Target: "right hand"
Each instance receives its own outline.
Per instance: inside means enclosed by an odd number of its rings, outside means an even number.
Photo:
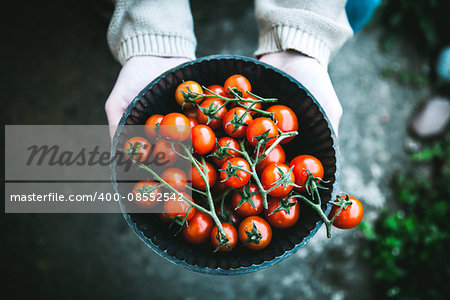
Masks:
[[[263,55],[259,60],[276,67],[290,75],[303,84],[316,99],[318,101],[325,112],[337,136],[340,119],[342,115],[342,107],[336,94],[329,76],[326,67],[322,65],[315,59],[294,51],[282,51]]]
[[[105,104],[105,109],[110,127],[110,135],[112,140],[116,128],[123,114],[130,103],[144,87],[164,72],[190,60],[186,58],[176,57],[169,58],[154,56],[137,56],[129,59],[122,68],[115,84]]]

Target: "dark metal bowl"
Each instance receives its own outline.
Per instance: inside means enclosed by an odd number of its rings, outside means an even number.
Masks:
[[[222,84],[230,75],[238,73],[247,77],[252,84],[252,91],[261,96],[278,98],[280,103],[288,106],[297,114],[299,121],[299,136],[284,146],[288,161],[299,154],[309,154],[315,156],[322,162],[325,171],[324,178],[329,189],[321,192],[323,201],[322,208],[328,214],[332,206],[328,201],[336,197],[339,178],[339,153],[336,136],[325,113],[313,96],[296,79],[275,68],[248,57],[219,55],[201,58],[181,65],[161,75],[144,88],[128,107],[121,120],[113,140],[112,155],[115,155],[116,147],[124,142],[123,125],[143,125],[148,117],[154,114],[164,114],[181,110],[174,98],[175,89],[184,80],[194,80],[205,86],[213,84]],[[181,236],[174,237],[173,232],[154,215],[148,214],[130,214],[126,212],[123,203],[120,203],[123,215],[128,224],[145,244],[158,254],[171,262],[188,269],[202,273],[228,275],[247,273],[259,270],[275,264],[290,256],[304,246],[316,233],[323,223],[309,206],[301,203],[301,212],[299,221],[291,228],[282,230],[274,229],[272,242],[268,247],[260,251],[252,251],[244,247],[238,247],[233,251],[225,253],[213,253],[211,246],[187,244]],[[111,165],[111,179],[114,191],[124,194],[129,193],[129,186],[120,182],[120,177],[116,164]]]

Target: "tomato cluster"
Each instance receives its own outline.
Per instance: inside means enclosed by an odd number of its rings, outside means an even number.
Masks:
[[[163,182],[161,186],[187,201],[166,201],[160,219],[164,222],[175,221],[182,226],[182,235],[188,243],[199,244],[208,242],[218,251],[231,251],[240,242],[249,249],[259,250],[268,246],[272,238],[272,227],[282,229],[294,226],[300,218],[300,204],[294,194],[312,194],[311,189],[317,188],[323,179],[324,171],[321,161],[310,155],[298,155],[288,163],[283,146],[294,139],[298,129],[297,115],[288,106],[271,103],[273,99],[264,99],[254,94],[249,80],[240,74],[229,76],[223,86],[215,84],[205,88],[195,81],[185,81],[178,86],[175,92],[175,100],[181,107],[181,112],[150,116],[146,122],[145,130],[146,138],[134,137],[128,140],[124,146],[127,157],[138,163],[145,163],[157,149],[165,153],[167,169],[159,175]],[[133,189],[133,193],[159,193],[161,188],[153,181],[141,181]],[[191,160],[192,165],[189,176],[182,170],[172,166],[181,157]],[[185,141],[191,142],[191,153],[184,154],[179,143]],[[341,228],[346,228],[350,222],[336,217],[333,224]],[[188,178],[191,178],[192,198],[186,194]],[[141,203],[141,207],[152,207],[152,203]],[[340,211],[354,210],[347,205]]]

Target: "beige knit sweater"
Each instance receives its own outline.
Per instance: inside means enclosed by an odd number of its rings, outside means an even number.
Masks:
[[[326,66],[331,58],[353,33],[346,17],[345,8],[346,0],[255,0],[256,16],[259,29],[259,43],[255,56],[291,49],[315,58],[322,64]],[[114,56],[123,64],[130,58],[134,56],[152,55],[167,57],[185,57],[195,59],[196,39],[193,30],[193,21],[188,0],[117,0],[115,10],[107,34],[108,43]]]

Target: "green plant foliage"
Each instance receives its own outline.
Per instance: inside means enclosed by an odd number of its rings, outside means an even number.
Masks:
[[[385,43],[385,48],[389,48],[397,37],[401,37],[407,39],[413,47],[426,56],[434,55],[443,47],[450,43],[450,36],[447,29],[450,28],[449,14],[450,8],[450,1],[446,0],[384,0],[379,10],[378,16],[380,23],[385,29],[386,36]]]
[[[386,78],[392,78],[401,84],[410,86],[414,87],[418,87],[423,86],[430,84],[430,79],[427,74],[425,74],[417,70],[395,70],[391,68],[385,68],[381,70],[381,75]]]
[[[448,219],[450,215],[450,184],[449,155],[450,139],[447,138],[433,146],[413,156],[414,167],[421,163],[431,168],[432,172],[431,178],[427,178],[423,175],[418,173],[416,167],[397,176],[394,182],[394,191],[395,199],[391,199],[390,209],[384,210],[374,226],[365,223],[360,226],[369,241],[369,250],[364,254],[373,268],[373,274],[379,298],[410,299],[450,299],[450,286],[447,281],[450,277],[450,223]]]
[[[424,162],[430,161],[437,158],[442,160],[450,156],[450,136],[448,136],[445,142],[440,142],[436,143],[431,147],[425,149],[420,152],[412,154],[412,159],[418,161],[426,161]]]

